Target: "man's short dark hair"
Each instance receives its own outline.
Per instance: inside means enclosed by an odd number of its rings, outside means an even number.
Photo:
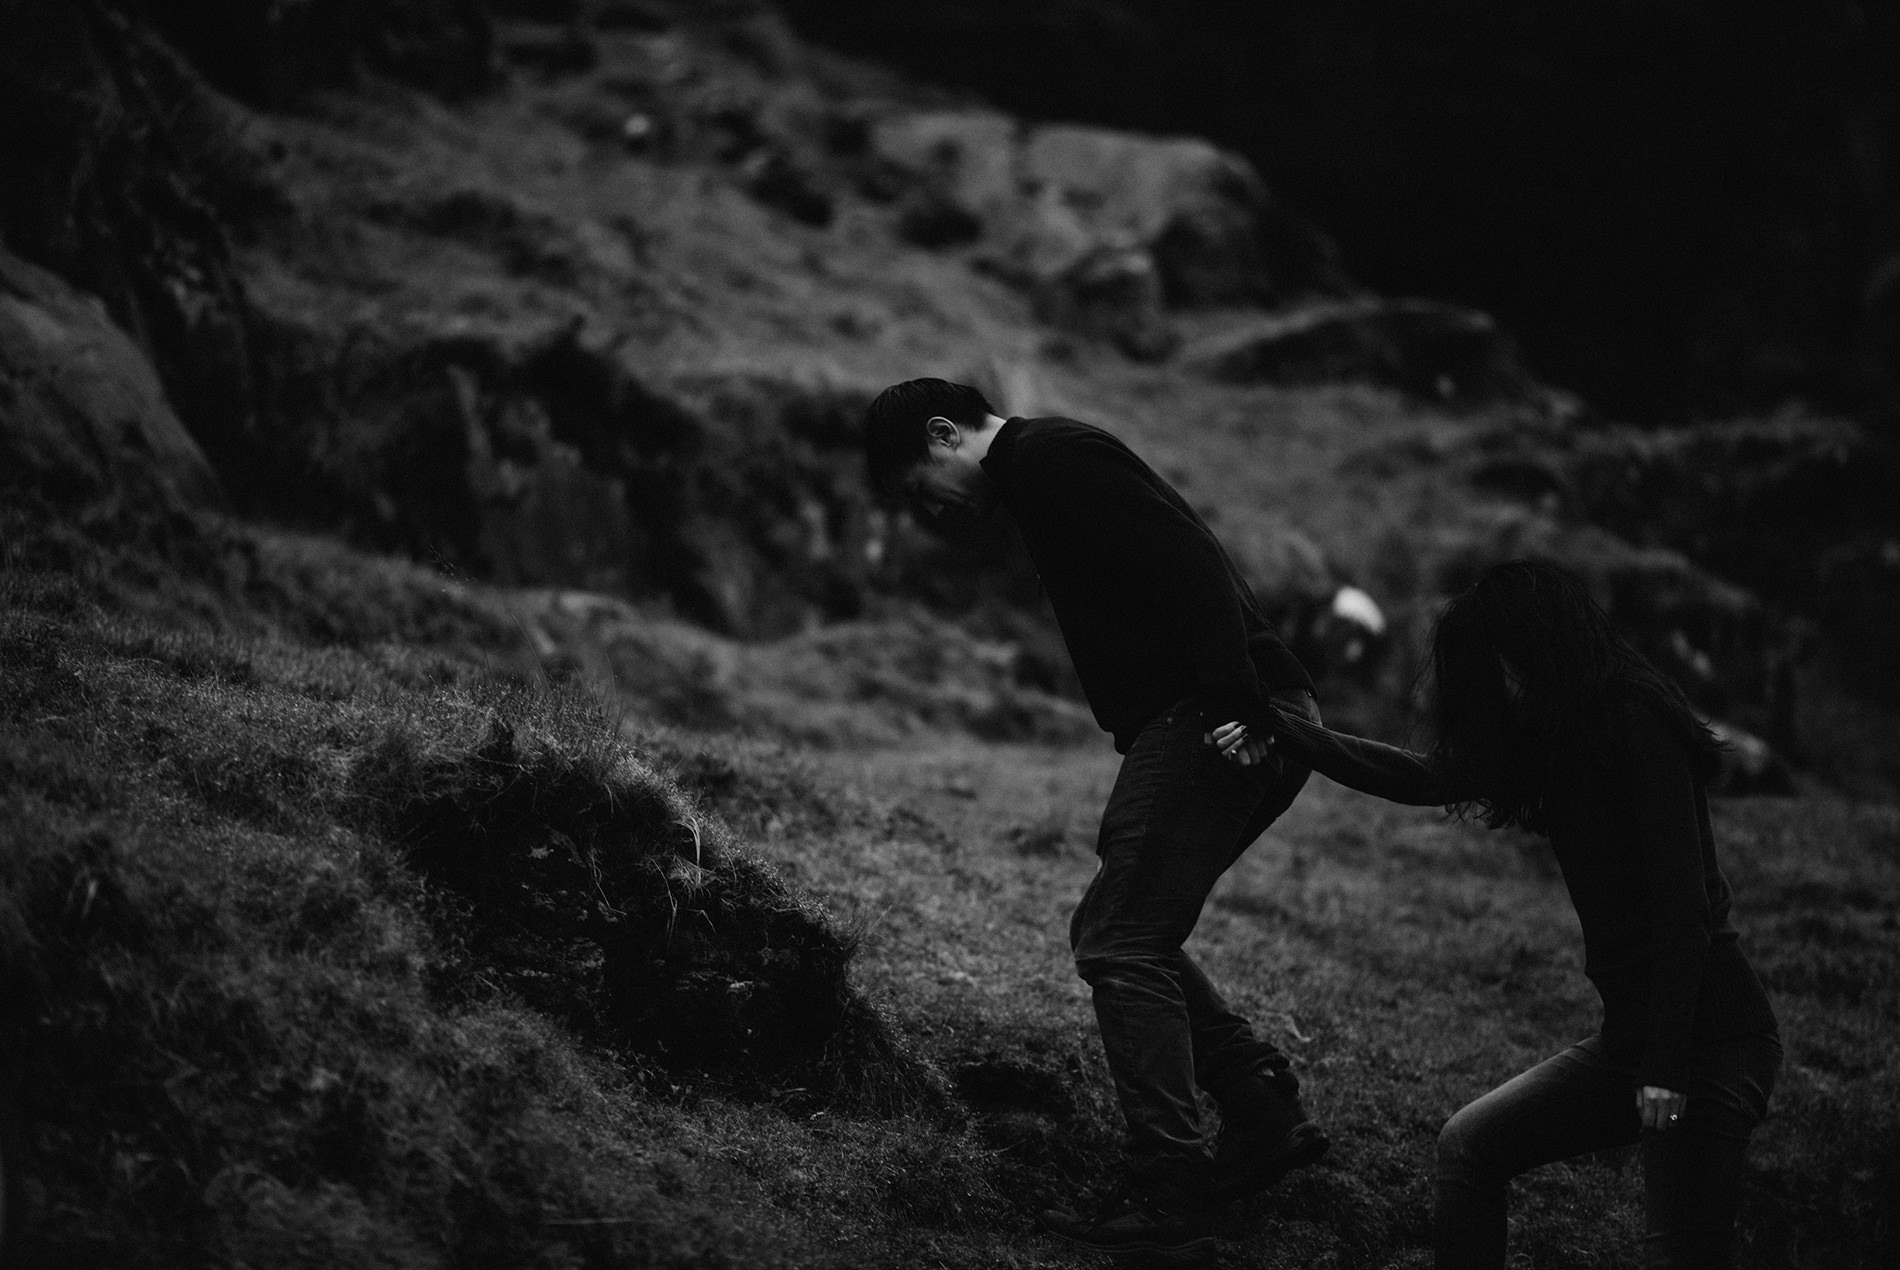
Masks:
[[[864,443],[869,478],[874,488],[888,495],[899,494],[898,483],[909,470],[926,458],[928,446],[927,420],[941,415],[961,427],[979,429],[994,411],[979,389],[934,378],[918,378],[891,386],[878,395],[865,412]]]

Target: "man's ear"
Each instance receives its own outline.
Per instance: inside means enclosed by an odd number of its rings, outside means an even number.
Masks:
[[[940,416],[933,416],[926,421],[926,430],[929,440],[934,443],[940,443],[952,449],[957,448],[961,443],[960,431],[957,425],[949,418]]]

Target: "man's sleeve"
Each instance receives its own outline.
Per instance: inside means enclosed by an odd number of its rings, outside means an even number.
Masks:
[[[1239,720],[1263,735],[1270,725],[1268,705],[1248,650],[1248,630],[1242,606],[1221,548],[1207,528],[1164,497],[1136,457],[1106,437],[1082,437],[1029,458],[1038,498],[1084,551],[1100,552],[1105,578],[1120,573],[1128,585],[1148,595],[1177,628],[1190,684],[1210,715],[1223,715],[1219,721]]]

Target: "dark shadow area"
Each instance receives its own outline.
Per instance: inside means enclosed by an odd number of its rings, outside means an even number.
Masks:
[[[1755,410],[1791,397],[1892,418],[1899,385],[1892,355],[1900,330],[1900,102],[1900,23],[1891,7],[1840,2],[1528,4],[1491,0],[1428,6],[1306,0],[1274,5],[1136,0],[848,2],[785,0],[781,6],[806,33],[859,53],[893,60],[925,79],[977,89],[1004,107],[1037,117],[1206,136],[1248,155],[1272,189],[1338,238],[1350,273],[1377,292],[1461,301],[1492,312],[1520,339],[1533,370],[1579,392],[1612,417],[1661,423]]]

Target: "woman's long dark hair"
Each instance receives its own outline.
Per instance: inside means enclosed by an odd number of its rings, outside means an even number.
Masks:
[[[1436,732],[1432,758],[1450,788],[1471,793],[1456,809],[1461,814],[1478,814],[1491,827],[1513,824],[1542,833],[1545,797],[1556,780],[1605,770],[1615,757],[1607,707],[1616,700],[1638,700],[1655,708],[1688,748],[1697,779],[1710,780],[1719,766],[1721,746],[1672,679],[1654,667],[1618,630],[1578,577],[1548,561],[1519,560],[1493,566],[1442,611],[1433,630],[1431,709]],[[1522,687],[1515,694],[1507,682],[1507,669]]]

